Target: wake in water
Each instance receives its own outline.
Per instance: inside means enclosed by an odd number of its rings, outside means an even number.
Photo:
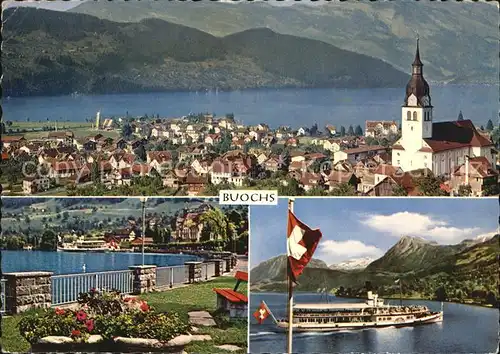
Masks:
[[[273,332],[258,332],[256,333],[250,333],[250,337],[269,336],[278,334],[279,333]]]

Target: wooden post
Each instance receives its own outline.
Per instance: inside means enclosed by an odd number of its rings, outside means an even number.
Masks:
[[[288,262],[287,263],[288,296],[288,330],[287,353],[292,354],[293,332],[293,283],[291,274],[291,270]],[[293,213],[294,202],[294,198],[289,198],[288,206],[288,210]],[[288,223],[288,216],[287,218],[287,225]]]

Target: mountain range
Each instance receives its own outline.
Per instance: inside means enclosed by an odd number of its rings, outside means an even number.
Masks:
[[[374,259],[370,257],[362,257],[364,258],[359,258],[351,259],[338,263],[330,265],[329,268],[332,269],[341,269],[348,270],[359,269],[363,269],[367,267],[370,263],[374,261]]]
[[[297,291],[320,291],[325,288],[330,290],[342,287],[362,288],[366,282],[380,286],[392,285],[397,278],[421,282],[432,279],[437,275],[447,278],[462,277],[466,278],[470,277],[470,273],[478,272],[474,277],[481,280],[489,281],[492,274],[498,275],[498,265],[497,256],[500,252],[500,234],[484,240],[467,240],[455,245],[441,245],[416,237],[404,236],[380,258],[373,261],[364,268],[349,269],[334,267],[328,268],[323,261],[315,259],[307,266],[298,280]],[[250,273],[251,287],[254,291],[286,291],[286,255],[281,255],[266,261],[253,268]]]
[[[434,82],[463,83],[497,83],[498,12],[496,2],[420,1],[405,0],[391,1],[325,1],[296,3],[290,6],[275,6],[263,1],[239,1],[237,5],[210,1],[187,2],[142,0],[117,2],[93,1],[85,2],[69,11],[88,14],[119,22],[137,22],[146,18],[156,18],[199,29],[216,36],[224,36],[255,28],[267,28],[280,33],[320,40],[340,48],[381,59],[402,71],[408,72],[414,53],[417,34],[420,38],[421,52],[427,79]]]
[[[267,28],[250,29],[222,37],[218,37],[196,29],[154,18],[143,19],[139,22],[118,23],[84,14],[21,7],[4,11],[2,63],[4,71],[3,84],[4,95],[9,96],[69,94],[75,92],[96,94],[146,91],[231,89],[278,87],[403,87],[410,76],[380,59],[340,49],[330,44],[321,41],[277,33]]]

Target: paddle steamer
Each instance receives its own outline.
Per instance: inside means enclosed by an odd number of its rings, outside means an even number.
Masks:
[[[393,326],[398,327],[411,326],[439,322],[443,321],[443,304],[440,311],[431,311],[428,307],[419,305],[405,306],[396,306],[387,304],[375,294],[368,292],[368,298],[366,302],[356,303],[330,303],[296,304],[293,309],[293,330],[299,332],[326,332],[330,331],[385,327]],[[277,320],[268,308],[269,311],[279,329],[288,329],[288,320]]]

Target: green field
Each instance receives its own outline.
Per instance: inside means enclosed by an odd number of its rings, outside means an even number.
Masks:
[[[11,132],[4,135],[23,135],[27,140],[34,139],[47,138],[49,131],[42,129],[46,128],[54,128],[55,124],[55,121],[47,122],[37,122],[17,121],[13,121],[11,125],[6,127],[7,131],[12,130]],[[70,130],[74,133],[75,137],[83,137],[93,135],[100,132],[103,136],[115,138],[120,135],[119,131],[107,131],[101,130],[97,131],[92,128],[92,123],[84,122],[57,122],[58,131]]]
[[[233,288],[235,281],[233,277],[221,277],[215,280],[207,282],[174,289],[164,292],[142,295],[141,298],[145,300],[158,311],[163,312],[175,312],[187,319],[187,312],[195,310],[203,310],[211,312],[215,311],[216,307],[216,296],[212,289],[216,287],[229,288]],[[199,354],[210,353],[221,353],[226,352],[214,346],[225,344],[233,344],[245,349],[233,353],[246,353],[247,343],[247,321],[233,321],[223,328],[200,328],[198,334],[208,334],[212,337],[212,341],[199,342],[195,342],[189,345],[185,349],[187,353],[195,353]],[[0,339],[0,344],[4,351],[15,352],[28,352],[30,348],[29,344],[19,333],[17,326],[23,315],[19,315],[2,318],[2,336]],[[239,290],[246,293],[248,287],[244,286]]]

